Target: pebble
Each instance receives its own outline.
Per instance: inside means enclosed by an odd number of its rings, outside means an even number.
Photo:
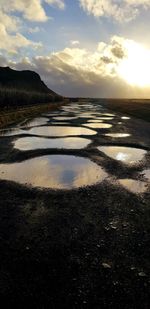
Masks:
[[[102,263],[102,266],[106,269],[111,269],[111,265],[107,263]]]
[[[140,272],[137,274],[141,277],[146,277],[146,274],[144,272]]]

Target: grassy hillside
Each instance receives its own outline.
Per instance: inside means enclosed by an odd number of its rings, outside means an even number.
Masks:
[[[51,102],[56,102],[62,100],[62,97],[57,94],[48,88],[41,79],[37,73],[30,71],[19,71],[13,70],[8,67],[0,67],[0,108],[14,108],[27,105],[48,103]]]

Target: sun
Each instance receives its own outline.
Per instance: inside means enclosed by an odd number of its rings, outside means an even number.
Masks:
[[[150,50],[149,50],[145,48],[141,45],[133,41],[126,41],[125,44],[125,49],[127,52],[126,58],[120,61],[119,65],[117,70],[120,77],[121,77],[128,82],[128,84],[135,86],[141,87],[141,88],[150,86]]]

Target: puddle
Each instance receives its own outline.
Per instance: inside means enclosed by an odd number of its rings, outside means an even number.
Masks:
[[[38,126],[46,124],[48,121],[48,119],[43,117],[38,117],[40,118],[29,119],[24,122],[23,127],[27,127],[32,126],[30,127],[34,126]]]
[[[123,138],[131,136],[130,134],[122,133],[107,133],[109,134],[104,134],[105,136],[117,138]]]
[[[82,125],[92,128],[100,128],[105,129],[110,128],[113,126],[111,124],[103,123],[97,123],[99,122],[95,123],[90,123],[92,122],[85,124]]]
[[[0,136],[5,136],[8,137],[6,136],[10,137],[8,136],[13,136],[21,134],[24,134],[25,132],[25,131],[18,128],[8,128],[10,129],[6,129],[0,130]]]
[[[66,155],[49,155],[27,160],[20,163],[6,164],[0,164],[0,177],[1,179],[14,181],[22,184],[26,184],[30,185],[34,187],[38,187],[58,189],[67,189],[76,188],[84,186],[91,185],[101,182],[107,178],[107,174],[101,167],[94,163],[90,160],[86,158],[72,156]]]
[[[91,141],[87,139],[81,138],[74,138],[76,137],[70,138],[62,138],[52,139],[36,137],[23,137],[25,138],[20,138],[16,140],[13,144],[14,144],[14,148],[24,151],[30,150],[41,149],[57,148],[60,149],[80,149],[84,148],[91,143]]]
[[[104,121],[102,120],[92,119],[87,121],[89,124],[89,122],[92,123],[102,123]]]
[[[54,126],[61,125],[68,125],[68,122],[53,122],[52,120],[51,125],[56,125]]]
[[[144,178],[146,178],[149,182],[150,180],[150,169],[146,169],[144,170],[140,173],[140,174],[144,176]]]
[[[123,116],[120,118],[126,120],[131,119],[129,118],[131,117]]]
[[[104,116],[113,117],[115,117],[115,114],[107,113],[105,114],[104,115]]]
[[[66,126],[45,126],[43,127],[36,127],[29,130],[28,133],[33,135],[48,136],[70,136],[87,135],[96,135],[94,134],[98,133],[93,130],[87,129],[87,128]]]
[[[113,117],[99,117],[96,119],[101,120],[113,120],[115,118]]]
[[[68,120],[72,120],[78,118],[76,117],[53,117],[54,120],[63,121],[64,119],[64,121]]]
[[[101,146],[97,149],[103,152],[108,156],[116,160],[118,160],[127,163],[131,163],[129,164],[135,163],[143,159],[146,153],[146,151],[142,149],[127,147],[109,146]]]
[[[145,193],[143,192],[147,191],[147,183],[141,181],[130,179],[120,179],[119,182],[123,187],[130,191],[134,193]]]

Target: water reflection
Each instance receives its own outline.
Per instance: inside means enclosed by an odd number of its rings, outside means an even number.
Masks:
[[[0,130],[0,136],[7,136],[5,137],[9,136],[13,136],[23,134],[25,133],[25,131],[21,129],[17,128],[10,128],[8,129]]]
[[[64,121],[68,120],[72,120],[78,118],[76,117],[71,117],[67,116],[69,117],[53,117],[54,120],[56,120],[60,121],[58,120],[63,121],[64,119]]]
[[[147,191],[147,183],[137,180],[129,179],[120,179],[119,182],[123,187],[130,191],[134,193],[145,193],[143,192]]]
[[[105,120],[113,120],[115,118],[111,117],[99,117],[96,119]]]
[[[82,125],[92,128],[100,128],[105,129],[110,128],[113,126],[111,124],[103,123],[98,123],[100,122],[94,123],[90,123],[92,122],[85,124]]]
[[[27,184],[36,187],[50,188],[59,189],[67,189],[76,188],[89,185],[92,185],[96,183],[101,182],[107,177],[107,174],[102,168],[86,158],[77,157],[73,156],[65,155],[50,155],[48,156],[44,156],[24,161],[20,163],[8,164],[0,164],[0,177],[1,179],[14,181],[23,184]]]
[[[77,137],[69,138],[63,138],[51,139],[39,137],[23,137],[25,138],[20,138],[15,141],[14,144],[14,148],[25,151],[29,150],[42,149],[54,148],[65,149],[78,149],[85,148],[91,141],[87,139],[81,138],[75,138]]]
[[[115,116],[115,114],[107,113],[105,114],[104,115],[104,116],[113,117]]]
[[[116,160],[118,160],[126,163],[130,163],[130,164],[134,163],[143,159],[146,153],[146,151],[142,149],[127,147],[109,146],[101,146],[97,148],[99,149],[98,150],[105,153],[108,156]]]
[[[87,129],[87,128],[66,126],[46,126],[42,127],[36,127],[29,130],[28,133],[33,135],[48,136],[71,136],[88,135],[94,135],[97,133],[93,130]]]
[[[109,134],[104,134],[105,136],[117,138],[123,138],[131,136],[129,135],[131,134],[123,133],[107,133]]]
[[[30,125],[30,127],[34,126],[38,126],[46,124],[48,121],[48,119],[43,117],[37,117],[39,118],[30,119],[26,120],[23,125],[24,126],[29,127]]]
[[[92,123],[102,123],[104,121],[102,120],[92,119],[87,121],[89,124],[89,122]]]
[[[126,120],[131,119],[129,118],[131,117],[123,116],[120,118]]]
[[[148,180],[150,181],[150,169],[146,169],[142,171],[141,174],[142,175]]]

